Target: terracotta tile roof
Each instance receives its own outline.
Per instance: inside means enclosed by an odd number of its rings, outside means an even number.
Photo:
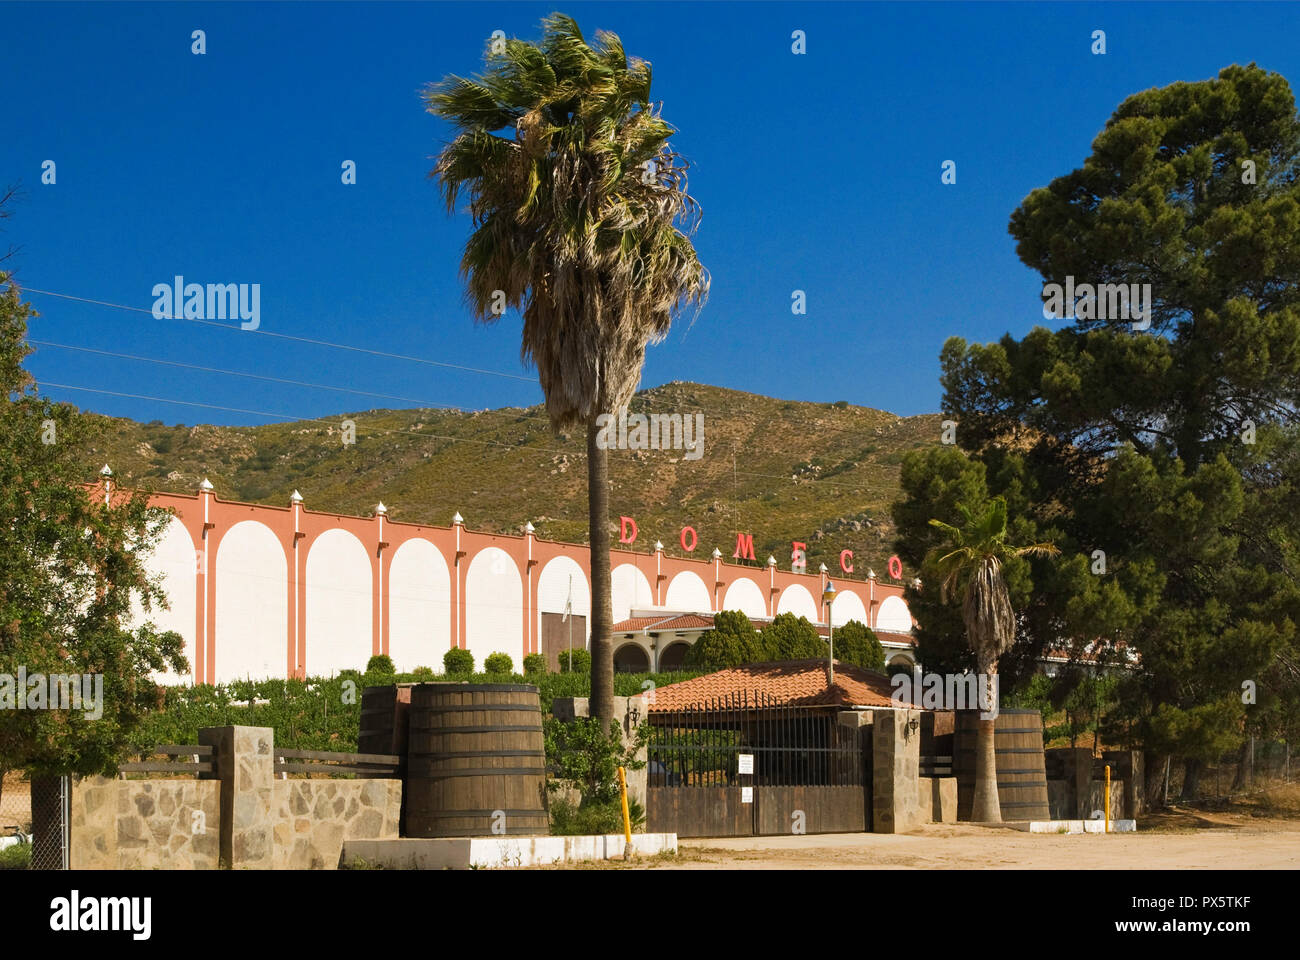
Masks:
[[[755,694],[769,696],[782,704],[806,706],[861,706],[890,707],[895,705],[890,698],[892,688],[886,676],[856,666],[835,662],[835,686],[828,689],[825,659],[807,659],[750,664],[726,669],[697,678],[656,688],[653,702],[648,705],[649,712],[686,709],[703,701],[728,695]]]
[[[651,629],[666,631],[671,630],[694,630],[711,629],[714,624],[713,617],[694,614],[670,614],[664,616],[638,617],[626,619],[613,625],[611,629],[612,633],[630,633]]]

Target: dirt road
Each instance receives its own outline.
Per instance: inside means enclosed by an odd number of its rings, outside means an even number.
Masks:
[[[682,840],[678,858],[665,858],[658,866],[670,869],[844,869],[860,868],[951,869],[1025,868],[1034,869],[1300,869],[1300,822],[1274,821],[1256,824],[1217,823],[1212,819],[1186,828],[1162,829],[1125,834],[1033,835],[1017,831],[965,825],[926,825],[907,835],[863,834]]]

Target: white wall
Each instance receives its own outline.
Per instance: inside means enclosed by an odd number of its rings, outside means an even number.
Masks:
[[[712,612],[712,594],[703,580],[693,572],[685,571],[678,574],[672,579],[666,592],[663,606],[671,610],[702,613],[706,614]]]
[[[570,557],[560,556],[547,562],[538,578],[536,622],[534,628],[534,635],[540,647],[542,613],[564,613],[572,582],[572,614],[586,618],[584,640],[589,640],[591,630],[590,601],[590,591],[586,575],[580,565]],[[619,619],[616,615],[614,621]]]
[[[721,609],[728,611],[740,610],[750,617],[765,618],[768,614],[762,589],[753,581],[747,578],[738,578],[727,587]]]
[[[195,549],[192,539],[180,520],[174,516],[169,519],[155,548],[145,559],[144,565],[150,576],[161,576],[163,589],[167,597],[168,610],[156,605],[150,612],[145,611],[133,593],[128,628],[133,630],[148,621],[160,632],[175,631],[185,639],[184,654],[191,668],[184,673],[162,672],[154,674],[155,682],[169,685],[191,683],[194,677],[196,624],[196,578],[202,557]],[[284,668],[283,661],[279,667],[281,673]]]
[[[285,676],[288,659],[288,615],[287,586],[288,568],[283,548],[271,530],[258,521],[241,521],[230,528],[221,539],[215,561],[215,680],[219,683],[240,679],[258,680]]]
[[[654,606],[654,597],[649,580],[638,568],[631,564],[624,563],[613,568],[612,575],[612,622],[616,623],[628,618],[633,607],[642,608]]]
[[[910,632],[912,628],[912,619],[908,608],[902,597],[892,596],[885,599],[878,610],[877,617],[876,629],[892,632]]]
[[[440,673],[443,667],[443,657],[451,644],[451,604],[449,568],[440,551],[427,540],[416,538],[404,542],[393,556],[388,570],[389,618],[389,653],[398,672],[408,672],[419,666],[427,666]]]
[[[865,626],[869,626],[865,606],[862,600],[854,593],[846,589],[842,589],[837,586],[836,598],[831,605],[831,619],[834,626],[840,626],[852,620],[856,620]]]
[[[368,552],[360,540],[346,530],[335,528],[322,533],[310,546],[305,565],[305,637],[306,651],[305,668],[308,676],[329,676],[345,669],[363,670],[373,653],[372,569]]]
[[[516,565],[507,552],[495,547],[486,547],[474,556],[466,574],[466,647],[474,654],[475,671],[481,671],[486,657],[493,652],[503,652],[510,655],[515,672],[522,672],[523,646],[523,599],[522,581]]]
[[[794,584],[785,588],[779,598],[776,610],[777,614],[790,613],[807,618],[810,622],[815,623],[819,622],[818,604],[807,589],[799,584]]]

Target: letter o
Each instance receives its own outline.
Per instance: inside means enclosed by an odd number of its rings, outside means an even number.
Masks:
[[[895,555],[889,558],[888,563],[888,573],[892,579],[901,580],[903,576],[903,570],[902,563],[899,557]]]
[[[683,549],[687,552],[694,552],[698,543],[698,537],[694,528],[690,526],[686,526],[682,528],[680,536],[680,542]],[[690,542],[688,546],[687,542],[687,536],[689,532],[690,538]]]

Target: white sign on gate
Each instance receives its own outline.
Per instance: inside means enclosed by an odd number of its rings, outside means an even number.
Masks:
[[[738,754],[738,773],[752,775],[753,773],[753,766],[754,756],[751,754]]]
[[[742,788],[742,803],[748,804],[753,802],[753,788],[747,786]]]

